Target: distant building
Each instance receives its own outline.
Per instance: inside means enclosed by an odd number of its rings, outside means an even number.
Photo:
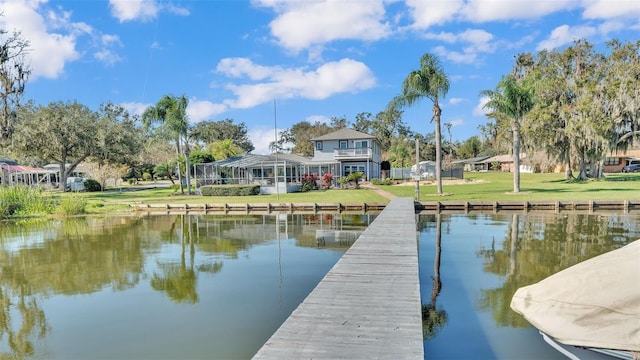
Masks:
[[[632,150],[613,152],[607,155],[604,160],[604,172],[609,173],[621,172],[623,167],[629,165],[633,163],[640,163],[640,149],[632,149]]]

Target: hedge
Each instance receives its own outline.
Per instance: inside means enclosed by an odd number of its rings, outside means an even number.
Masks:
[[[245,196],[258,195],[260,192],[260,185],[209,185],[200,187],[200,191],[201,195],[206,196]]]

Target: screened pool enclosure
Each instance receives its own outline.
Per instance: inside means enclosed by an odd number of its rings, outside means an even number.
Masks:
[[[248,154],[213,162],[194,165],[194,175],[197,187],[208,185],[243,184],[260,184],[260,194],[286,193],[298,191],[302,184],[303,176],[307,174],[318,174],[317,186],[321,186],[321,178],[325,173],[338,174],[340,164],[336,162],[322,163],[314,162],[305,157],[291,154],[279,154],[267,155]],[[337,177],[333,176],[335,182]]]

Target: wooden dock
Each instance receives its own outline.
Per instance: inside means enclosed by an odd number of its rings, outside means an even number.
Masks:
[[[233,215],[242,214],[298,213],[307,214],[338,213],[357,214],[376,213],[382,211],[387,203],[373,203],[241,203],[163,204],[129,203],[137,211],[142,212],[172,214],[199,213],[212,214],[229,214]],[[504,212],[524,212],[547,211],[562,212],[566,211],[587,213],[608,212],[625,212],[640,211],[640,200],[624,200],[592,201],[459,201],[425,201],[414,203],[417,211],[429,213],[441,213]]]
[[[494,201],[486,201],[488,202],[476,201],[471,202],[463,201],[449,201],[443,202],[437,201],[416,203],[416,210],[423,212],[458,212],[462,213],[479,212],[500,212],[517,211],[521,212],[546,211],[562,212],[564,211],[592,213],[602,211],[618,211],[627,212],[640,210],[640,201],[624,200],[590,200],[588,201],[506,201],[502,202]]]
[[[394,198],[384,209],[317,286],[255,355],[253,359],[424,359],[418,265],[417,233],[414,201],[410,198]]]

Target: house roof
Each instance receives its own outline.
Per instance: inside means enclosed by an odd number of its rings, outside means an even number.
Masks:
[[[481,157],[477,157],[459,160],[453,161],[453,163],[472,164],[477,163],[481,163],[485,160],[491,157],[487,156],[479,156]]]
[[[42,174],[51,173],[51,171],[46,169],[40,168],[29,167],[29,166],[16,165],[0,164],[0,171],[3,172],[15,173],[32,174]]]
[[[343,128],[343,129],[310,139],[310,140],[314,141],[325,140],[335,140],[356,139],[376,139],[376,137],[353,129],[347,128]]]
[[[495,163],[493,162],[506,163],[513,162],[513,155],[511,154],[506,154],[502,155],[497,155],[478,162],[479,163]],[[526,158],[526,153],[520,153],[520,158],[521,160],[525,158]]]
[[[202,165],[243,168],[258,166],[273,166],[275,163],[282,164],[286,163],[299,165],[302,164],[307,164],[311,162],[310,158],[294,154],[261,155],[257,154],[244,154],[246,155],[237,156],[217,161],[211,163],[201,164]]]
[[[16,161],[4,158],[0,158],[0,164],[13,165],[18,165],[18,163]]]

